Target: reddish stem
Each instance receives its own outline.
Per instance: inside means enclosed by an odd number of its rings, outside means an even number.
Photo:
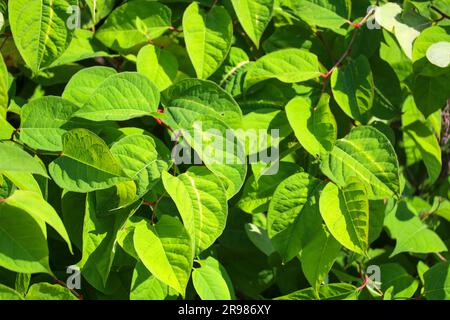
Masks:
[[[359,288],[358,286],[358,290],[360,290],[364,289],[367,285],[369,281],[369,277],[365,276],[365,278],[363,283]]]

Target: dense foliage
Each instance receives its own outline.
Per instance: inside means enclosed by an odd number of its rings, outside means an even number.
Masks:
[[[450,202],[449,153],[450,121],[450,0],[407,0],[394,2],[365,0],[128,0],[1,0],[0,117],[0,299],[411,299],[450,299]]]

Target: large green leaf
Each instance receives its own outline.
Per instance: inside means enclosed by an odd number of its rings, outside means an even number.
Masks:
[[[67,288],[60,285],[51,284],[42,282],[44,283],[36,283],[31,286],[26,296],[26,300],[78,300],[76,296]]]
[[[123,72],[123,73],[112,75],[108,77],[102,82],[99,85],[80,109],[73,116],[87,119],[95,121],[116,120],[127,120],[132,118],[152,115],[157,112],[160,97],[158,88],[154,85],[152,81],[140,74],[135,72]]]
[[[137,45],[141,44],[153,39],[157,38],[170,28],[171,24],[171,10],[166,6],[157,2],[144,0],[136,0],[127,2],[120,6],[111,13],[101,27],[96,33],[96,37],[105,45],[117,51],[126,51]]]
[[[162,178],[164,187],[175,203],[182,218],[184,225],[191,236],[195,247],[195,253],[198,254],[211,246],[222,233],[225,227],[228,212],[228,208],[226,194],[222,183],[219,178],[204,167],[191,167],[188,171],[176,177],[175,177],[163,171]]]
[[[340,251],[341,246],[331,234],[323,228],[317,230],[318,231],[311,241],[305,246],[301,253],[301,259],[303,273],[310,284],[318,293],[320,286],[325,279]]]
[[[216,259],[209,257],[205,260],[200,262],[200,267],[193,270],[192,275],[192,279],[195,290],[202,300],[230,300],[235,298],[231,281],[224,267]]]
[[[347,31],[345,27],[346,21],[348,2],[344,0],[331,1],[323,0],[287,0],[282,3],[287,6],[292,12],[296,16],[308,23],[310,25],[330,29],[341,35],[345,35]]]
[[[299,96],[291,100],[285,107],[288,120],[295,133],[296,137],[305,149],[313,156],[318,157],[323,153],[331,151],[337,136],[337,126],[336,121],[329,107],[329,95],[323,94],[316,105],[306,98]]]
[[[78,110],[78,106],[71,102],[55,96],[45,96],[33,100],[22,107],[20,134],[20,140],[29,146],[36,149],[52,151],[62,151],[62,135],[69,130],[86,125],[86,121],[79,119],[71,119],[72,115]]]
[[[337,240],[345,247],[357,253],[366,255],[369,243],[369,203],[364,185],[356,179],[351,178],[345,186],[341,189],[331,182],[326,185],[321,194],[319,203],[321,216],[325,222],[328,229],[336,240]]]
[[[87,192],[96,190],[105,189],[119,182],[129,180],[126,176],[116,159],[115,159],[104,141],[93,133],[85,129],[73,129],[62,136],[63,151],[60,157],[53,161],[49,166],[49,171],[53,179],[60,187],[70,191],[79,192]]]
[[[316,55],[305,50],[291,48],[287,49],[284,49],[267,54],[249,66],[245,79],[244,87],[248,88],[262,81],[274,78],[286,83],[295,83],[309,80],[320,76],[319,65],[318,59]]]
[[[117,233],[123,226],[128,217],[132,215],[136,211],[140,204],[138,203],[126,208],[119,210],[115,214],[101,217],[97,213],[96,208],[95,197],[93,193],[88,193],[85,200],[85,212],[82,227],[82,259],[77,265],[81,270],[83,276],[93,287],[102,292],[108,293],[110,289],[108,287],[108,281],[111,277],[111,269],[117,248]],[[79,220],[81,216],[77,213]]]
[[[138,197],[142,196],[148,191],[160,180],[162,171],[167,171],[171,162],[169,150],[166,147],[157,149],[154,139],[149,136],[141,135],[130,135],[121,139],[111,147],[111,152],[127,176],[134,180],[137,186],[137,193]]]
[[[286,262],[294,258],[319,229],[321,226],[320,214],[318,208],[318,193],[322,185],[319,180],[311,176],[307,173],[302,172],[293,175],[281,182],[277,187],[270,202],[267,218],[267,226],[268,234],[272,241],[273,246],[281,255],[283,262]]]
[[[381,285],[381,292],[389,292],[389,296],[394,299],[407,299],[412,298],[418,287],[418,280],[409,274],[400,264],[394,263],[389,263],[380,265]]]
[[[0,170],[10,171],[23,173],[27,173],[38,174],[48,178],[45,168],[38,161],[25,151],[15,145],[11,144],[4,143],[0,143]]]
[[[436,233],[428,228],[426,224],[422,222],[417,212],[410,201],[400,201],[395,210],[390,211],[385,218],[384,223],[388,230],[391,237],[397,241],[394,250],[390,255],[393,256],[402,252],[419,253],[426,253],[447,251],[447,247]]]
[[[427,169],[428,175],[431,183],[435,182],[439,176],[442,168],[441,151],[439,143],[437,138],[431,130],[421,121],[417,120],[403,128],[405,134],[409,136],[414,142],[414,145],[420,153]]]
[[[379,199],[398,195],[400,190],[399,173],[399,167],[397,157],[391,144],[384,134],[372,127],[368,126],[355,127],[346,137],[337,141],[330,154],[324,157],[321,167],[323,173],[340,186],[345,186],[349,178],[356,177],[363,183],[370,199]]]
[[[86,103],[96,90],[102,83],[105,80],[109,77],[118,73],[112,68],[100,66],[95,66],[93,67],[85,68],[81,70],[71,77],[70,81],[67,84],[62,94],[62,98],[70,101],[81,107]]]
[[[136,66],[138,72],[144,75],[154,82],[160,91],[164,90],[171,85],[177,74],[178,68],[178,63],[176,58],[170,51],[159,48],[153,45],[147,45],[140,50],[137,56]]]
[[[197,2],[193,2],[185,11],[183,17],[183,32],[188,53],[196,72],[198,78],[205,79],[214,73],[225,59],[230,49],[232,40],[233,32],[232,21],[227,11],[222,6],[214,6],[210,11],[206,13],[202,10]]]
[[[36,75],[40,69],[47,67],[63,53],[69,44],[74,30],[69,29],[66,23],[70,16],[67,11],[70,6],[78,4],[75,0],[11,0],[8,4],[9,20],[14,37],[14,41],[22,57]]]
[[[374,84],[371,70],[369,62],[366,57],[361,55],[357,59],[352,61],[347,65],[334,71],[331,77],[331,84],[333,92],[333,96],[340,107],[348,116],[363,123],[368,122],[370,110],[372,108],[374,96]]]
[[[13,206],[9,206],[4,202],[0,202],[0,265],[5,268],[15,272],[28,273],[51,273],[49,262],[45,223],[36,219],[28,213],[23,210]]]
[[[161,217],[155,226],[143,221],[136,226],[134,233],[134,246],[139,257],[144,265],[154,276],[174,289],[184,297],[186,288],[190,275],[193,263],[194,251],[194,247],[190,237],[186,230],[178,219],[166,215]]]
[[[273,13],[275,1],[273,0],[231,0],[234,9],[239,21],[246,33],[258,49],[259,48],[260,40],[263,33],[270,21]]]
[[[23,300],[23,296],[13,289],[6,286],[2,284],[0,284],[0,300]]]
[[[148,270],[141,261],[138,261],[133,272],[133,276],[132,283],[130,291],[130,300],[164,300],[168,296],[169,292],[169,287],[154,276]]]
[[[25,211],[37,221],[47,223],[59,233],[66,242],[72,252],[72,248],[69,236],[60,217],[51,205],[43,199],[41,195],[34,192],[17,190],[10,198],[5,199],[4,204],[5,208],[13,207]]]
[[[242,125],[242,112],[239,106],[234,99],[214,82],[196,79],[185,79],[169,87],[162,95],[162,102],[167,109],[167,112],[173,122],[174,129],[190,127],[195,121],[200,119],[202,115],[208,115],[224,122],[232,128],[240,128]]]
[[[435,265],[425,272],[424,276],[424,296],[429,300],[446,300],[450,299],[450,262],[442,262]]]

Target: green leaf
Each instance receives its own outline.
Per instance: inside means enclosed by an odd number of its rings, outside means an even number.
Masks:
[[[440,174],[442,166],[441,151],[439,143],[436,137],[432,131],[421,121],[418,120],[404,127],[403,128],[404,134],[406,134],[414,141],[415,147],[420,153],[424,161],[428,174],[431,183],[434,183],[438,178]]]
[[[6,119],[6,115],[9,103],[9,97],[8,93],[9,85],[8,72],[7,67],[2,56],[1,58],[0,56],[0,119],[2,118]],[[3,123],[2,126],[3,128]]]
[[[4,143],[0,143],[0,170],[10,171],[23,173],[27,173],[38,174],[45,177],[48,177],[45,168],[35,159],[25,151],[16,146],[16,145]]]
[[[413,52],[412,54],[414,71],[420,75],[433,77],[448,73],[449,70],[448,65],[448,55],[445,54],[450,50],[445,48],[450,41],[450,35],[444,28],[437,26],[433,26],[424,30],[414,42],[413,47]]]
[[[321,215],[328,229],[336,240],[337,240],[345,247],[352,251],[366,256],[369,243],[369,204],[366,191],[363,184],[355,178],[348,179],[348,184],[341,189],[331,182],[326,185],[321,194],[319,203]]]
[[[362,126],[352,129],[348,135],[341,139],[337,140],[336,144],[329,155],[323,159],[321,166],[323,173],[340,186],[345,186],[349,178],[356,177],[363,183],[367,192],[369,199],[374,200],[398,195],[400,190],[399,173],[399,167],[397,157],[393,148],[389,140],[375,128],[368,126]]]
[[[222,183],[219,178],[203,167],[191,167],[188,171],[176,177],[175,177],[163,171],[162,178],[164,187],[175,203],[182,218],[184,224],[193,241],[196,255],[197,255],[212,245],[215,241],[222,233],[225,227],[228,212],[228,208],[226,194]]]
[[[266,230],[256,225],[251,223],[247,223],[246,225],[245,223],[245,230],[248,237],[253,244],[261,251],[265,254],[265,255],[270,256],[275,250],[270,239]]]
[[[104,141],[93,133],[85,129],[74,129],[63,135],[63,154],[49,165],[49,171],[53,179],[60,187],[70,191],[79,192],[88,192],[96,190],[105,189],[119,182],[129,180],[126,176],[119,164],[112,154]]]
[[[183,18],[183,32],[186,44],[186,48],[196,72],[198,78],[206,79],[216,71],[225,59],[230,49],[232,40],[233,32],[232,21],[226,9],[220,6],[215,6],[207,13],[203,12],[198,3],[194,2],[188,6],[184,13]]]
[[[13,289],[6,286],[2,284],[0,284],[0,300],[23,300],[23,296]]]
[[[169,294],[169,287],[154,276],[150,273],[141,261],[138,261],[134,269],[133,274],[132,282],[130,292],[130,300],[164,300]]]
[[[419,283],[416,279],[409,274],[407,272],[400,264],[394,263],[389,263],[380,265],[381,283],[381,291],[386,292],[389,290],[392,298],[399,299],[407,299],[412,298],[418,287]]]
[[[65,51],[69,44],[74,30],[70,30],[66,24],[69,17],[67,10],[70,6],[78,4],[73,0],[11,0],[8,4],[9,20],[14,38],[14,42],[22,57],[34,73],[37,74],[39,70],[49,66]]]
[[[450,262],[442,262],[435,265],[425,272],[424,276],[424,290],[423,295],[429,300],[448,300],[450,297]]]
[[[229,300],[234,299],[234,291],[227,273],[223,266],[216,259],[209,257],[204,261],[200,261],[200,267],[193,270],[192,275],[192,279],[195,290],[202,300]]]
[[[11,197],[5,199],[5,208],[12,207],[22,210],[26,212],[37,221],[43,222],[48,224],[57,231],[60,236],[65,240],[71,252],[72,252],[72,248],[68,233],[67,232],[63,223],[57,213],[52,206],[43,199],[41,195],[34,192],[17,190]]]
[[[356,300],[359,292],[356,287],[350,284],[346,283],[334,283],[321,286],[317,298],[317,295],[313,288],[308,288],[293,292],[287,295],[275,298],[275,300],[317,300],[318,297],[321,300]]]
[[[347,32],[346,27],[346,20],[342,14],[348,15],[347,11],[348,3],[345,1],[334,1],[312,0],[303,0],[301,1],[293,0],[282,1],[286,5],[291,9],[293,14],[312,26],[329,29],[341,35],[345,35]]]
[[[323,94],[315,106],[310,100],[303,97],[298,96],[291,100],[285,107],[288,120],[295,133],[298,140],[307,151],[313,156],[318,157],[323,153],[331,151],[336,140],[337,134],[337,126],[336,121],[329,107],[329,95]]]
[[[36,219],[28,213],[21,209],[13,206],[9,206],[4,202],[0,202],[0,266],[15,272],[28,273],[51,273],[49,262],[45,222]]]
[[[1,173],[11,181],[18,189],[23,190],[31,191],[36,193],[42,195],[42,192],[40,187],[37,181],[33,175],[31,173],[14,171],[1,171]]]
[[[115,120],[118,121],[131,119],[137,117],[148,116],[156,112],[160,98],[159,91],[152,81],[140,74],[135,72],[123,72],[123,73],[112,75],[108,77],[102,82],[99,85],[80,109],[72,116],[97,121]]]
[[[287,262],[294,258],[319,229],[321,225],[320,214],[318,208],[318,192],[322,185],[320,181],[306,173],[301,172],[291,176],[280,183],[277,187],[270,202],[267,217],[267,226],[268,234],[272,241],[273,246],[280,254],[283,262]]]
[[[169,123],[176,128],[183,128],[190,127],[196,120],[200,120],[202,115],[207,115],[225,123],[232,128],[240,128],[242,125],[242,112],[239,106],[234,99],[214,82],[196,79],[185,79],[173,85],[163,92],[162,97],[163,105],[168,109],[166,113],[170,116],[174,123]]]
[[[162,148],[161,145],[156,145],[154,140],[151,136],[139,135],[127,135],[114,144],[111,148],[111,152],[113,156],[117,161],[127,176],[134,180],[137,186],[137,196],[141,197],[155,185],[160,180],[162,172],[168,170],[170,166],[171,160],[170,152],[166,147]]]
[[[103,24],[96,33],[96,36],[104,45],[117,51],[126,51],[135,46],[157,38],[170,28],[171,24],[171,10],[166,6],[157,2],[144,0],[136,0],[125,3],[117,8],[111,13]]]
[[[249,66],[245,79],[244,87],[248,89],[252,86],[262,81],[274,78],[285,83],[295,83],[309,80],[320,76],[319,65],[318,59],[316,55],[305,50],[291,48],[287,49],[284,49],[267,54]]]
[[[275,175],[264,175],[257,179],[253,176],[248,179],[245,184],[239,201],[237,205],[240,209],[248,213],[252,213],[252,214],[264,212],[268,211],[270,200],[271,200],[279,182],[300,171],[304,171],[298,165],[287,162],[281,162],[278,171]]]
[[[22,295],[25,295],[27,292],[29,288],[31,278],[31,274],[27,273],[17,273],[15,283],[15,290]]]
[[[78,300],[72,292],[68,289],[59,285],[54,285],[47,283],[36,283],[31,286],[26,296],[26,300]]]
[[[302,270],[311,286],[318,292],[320,291],[320,286],[324,281],[334,262],[340,252],[341,246],[331,234],[323,228],[321,228],[306,246],[302,249],[300,260],[302,264]]]
[[[450,95],[450,89],[447,84],[450,80],[450,74],[448,71],[446,74],[436,77],[431,77],[417,76],[413,81],[411,88],[414,98],[414,100],[418,108],[423,114],[426,117],[445,106],[447,100]]]
[[[275,2],[274,0],[231,0],[234,9],[238,19],[244,30],[249,37],[256,46],[259,49],[260,41],[261,37],[269,23],[272,18]]]
[[[419,253],[429,253],[447,251],[447,247],[435,232],[429,229],[427,225],[422,222],[417,211],[413,207],[412,203],[408,201],[400,201],[395,210],[390,211],[385,218],[384,223],[390,234],[391,238],[396,239],[396,245],[393,252],[391,253],[391,257],[402,252]]]
[[[190,275],[193,263],[194,251],[194,247],[190,237],[186,230],[176,217],[162,216],[156,225],[151,225],[145,222],[138,223],[134,232],[134,243],[136,251],[143,264],[155,277],[173,288],[184,297],[186,288]]]
[[[105,80],[109,77],[118,73],[112,68],[100,66],[95,66],[93,67],[85,68],[81,70],[71,77],[70,81],[67,84],[62,94],[62,98],[70,101],[81,107],[85,104],[103,82]]]
[[[154,82],[160,91],[163,91],[171,85],[177,74],[178,68],[178,63],[176,58],[170,51],[159,48],[153,45],[147,45],[140,50],[138,54],[136,63],[138,72],[144,75]]]
[[[93,287],[102,292],[108,293],[109,289],[107,284],[111,274],[111,269],[116,252],[117,238],[117,233],[124,225],[128,217],[132,215],[139,208],[140,202],[134,205],[117,211],[114,215],[110,215],[101,217],[97,214],[94,194],[88,193],[85,200],[85,211],[82,229],[82,260],[76,265],[81,268],[81,272],[83,276]]]
[[[374,96],[374,84],[371,70],[369,62],[366,57],[361,55],[357,59],[352,61],[347,65],[345,67],[336,69],[331,76],[331,84],[333,92],[333,96],[340,107],[348,116],[363,123],[367,122],[369,118],[369,114],[373,104]]]
[[[62,151],[62,135],[69,130],[85,125],[87,122],[79,119],[71,119],[72,115],[78,110],[78,106],[71,102],[55,96],[45,96],[33,100],[22,107],[20,135],[20,140],[29,146],[36,149],[52,151]]]
[[[79,29],[75,29],[72,39],[68,47],[59,58],[54,61],[50,67],[51,68],[68,64],[82,60],[99,57],[111,57],[115,56],[109,53],[108,53],[106,48],[94,37],[94,32],[87,30]]]

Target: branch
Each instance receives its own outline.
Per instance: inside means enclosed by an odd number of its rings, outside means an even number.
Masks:
[[[445,19],[450,19],[450,16],[446,14],[442,11],[434,6],[431,6],[430,8],[440,14],[442,16],[437,20],[435,21],[438,22]]]
[[[336,68],[340,66],[343,61],[350,55],[354,41],[355,41],[357,33],[358,33],[358,29],[355,29],[353,33],[352,39],[351,39],[348,47],[344,53],[341,57],[331,69],[325,74],[321,74],[320,76],[326,79],[329,78]]]

